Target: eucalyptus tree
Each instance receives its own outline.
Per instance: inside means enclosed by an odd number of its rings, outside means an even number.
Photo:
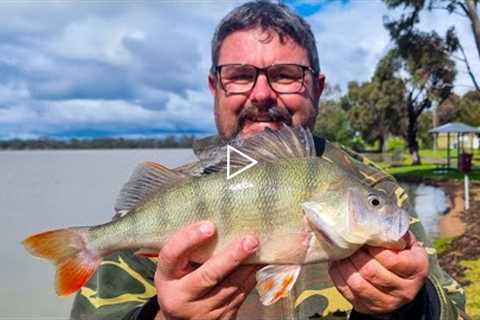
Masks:
[[[468,19],[471,27],[472,35],[476,45],[478,57],[480,61],[480,29],[479,4],[479,0],[383,0],[389,9],[395,9],[399,7],[403,7],[405,11],[400,18],[393,20],[388,20],[385,22],[398,30],[408,31],[413,29],[416,24],[420,21],[419,15],[422,10],[445,10],[451,14],[454,14],[463,18]],[[463,46],[459,40],[455,32],[455,28],[451,27],[447,33],[446,41],[462,55],[456,59],[465,64],[468,73],[476,90],[480,92],[480,87],[474,72],[472,70]]]
[[[417,138],[418,128],[418,120],[423,111],[430,109],[435,102],[439,106],[450,96],[453,86],[453,82],[456,74],[454,61],[451,59],[452,47],[435,32],[426,33],[413,29],[407,30],[403,29],[399,30],[397,25],[387,25],[395,45],[388,54],[393,61],[392,65],[397,77],[402,80],[405,86],[405,92],[403,106],[407,120],[407,126],[405,135],[412,158],[412,164],[421,164]]]
[[[378,142],[379,151],[384,151],[385,141],[390,134],[399,134],[403,99],[405,87],[402,80],[396,77],[394,73],[395,69],[392,64],[396,62],[388,55],[382,59],[378,63],[374,74],[370,81],[360,83],[354,82],[350,82],[348,86],[348,93],[341,99],[343,109],[348,111],[348,116],[350,120],[353,130],[360,133],[363,139],[368,143]]]

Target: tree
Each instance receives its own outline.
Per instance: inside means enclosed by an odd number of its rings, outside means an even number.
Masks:
[[[460,108],[460,98],[457,94],[452,94],[449,98],[444,101],[441,105],[439,105],[435,111],[436,121],[436,126],[438,126],[451,122],[457,121],[459,116]]]
[[[340,107],[340,103],[334,100],[328,100],[320,104],[318,117],[317,117],[314,130],[315,134],[319,135],[331,141],[334,141],[347,146],[351,146],[353,141],[353,132],[346,112]]]
[[[419,14],[423,9],[432,10],[441,9],[446,10],[451,14],[456,14],[469,19],[479,58],[480,58],[480,19],[478,13],[478,0],[383,0],[389,9],[394,9],[402,6],[406,9],[412,9],[406,14],[402,14],[398,20],[394,21],[388,21],[387,23],[395,26],[396,30],[402,30],[407,31],[412,30],[419,21]],[[461,55],[458,59],[465,64],[470,77],[477,91],[480,91],[479,85],[472,71],[463,47],[456,36],[454,27],[452,27],[447,34],[447,40],[455,51],[460,50]],[[456,43],[454,47],[453,41]]]
[[[391,64],[396,70],[396,76],[402,79],[405,85],[404,108],[407,119],[406,137],[413,164],[421,164],[417,139],[418,125],[418,120],[423,111],[428,110],[434,100],[439,106],[450,96],[453,82],[456,73],[454,63],[450,58],[452,48],[435,32],[426,33],[413,29],[400,28],[397,23],[391,24],[387,23],[385,27],[389,30],[396,47],[389,52],[388,56],[393,60]]]
[[[429,131],[432,127],[432,119],[433,115],[431,111],[430,110],[421,114],[418,120],[419,123],[418,128],[418,137],[420,141],[423,148],[431,148],[433,145],[433,136]]]
[[[395,70],[393,65],[394,61],[388,56],[380,60],[371,80],[360,84],[356,82],[350,82],[348,86],[348,92],[342,99],[342,108],[348,111],[349,118],[353,129],[361,134],[362,138],[368,143],[379,142],[379,151],[383,152],[384,148],[385,142],[389,134],[398,134],[399,124],[401,120],[401,108],[405,88],[401,79],[396,78],[394,74]]]
[[[459,111],[457,115],[457,120],[475,127],[480,127],[480,91],[470,91],[465,94],[461,97],[459,105],[460,105]]]

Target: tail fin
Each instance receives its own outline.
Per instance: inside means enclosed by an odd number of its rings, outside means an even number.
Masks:
[[[91,278],[101,261],[101,257],[93,250],[88,248],[87,237],[88,228],[71,228],[54,230],[32,235],[28,237],[22,242],[27,251],[32,255],[51,260],[57,267],[55,285],[57,294],[61,296],[68,295],[78,290]]]

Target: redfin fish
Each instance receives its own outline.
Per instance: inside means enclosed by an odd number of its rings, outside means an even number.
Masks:
[[[397,206],[396,197],[372,188],[356,178],[331,161],[317,157],[311,133],[303,128],[284,127],[277,131],[269,129],[249,139],[233,141],[235,147],[258,161],[257,165],[230,179],[225,174],[226,161],[223,146],[211,154],[212,162],[204,164],[212,173],[198,177],[189,176],[152,162],[146,162],[139,166],[120,193],[116,208],[126,213],[119,219],[100,225],[88,227],[75,227],[44,232],[30,236],[23,241],[25,248],[33,255],[51,260],[57,267],[56,290],[59,295],[66,295],[77,291],[93,274],[104,256],[121,249],[137,249],[144,255],[156,255],[169,237],[183,226],[203,220],[209,220],[217,226],[216,240],[196,250],[192,259],[201,263],[224,248],[231,241],[247,233],[256,235],[260,242],[259,250],[245,263],[268,265],[257,272],[257,287],[263,304],[270,305],[285,296],[293,286],[304,264],[341,259],[347,257],[366,244],[385,246],[396,242],[408,231],[408,212]],[[245,159],[234,155],[230,159],[231,170],[245,166]]]

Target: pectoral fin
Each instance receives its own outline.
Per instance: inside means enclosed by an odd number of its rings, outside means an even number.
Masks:
[[[292,289],[300,273],[301,266],[297,265],[269,265],[259,270],[256,274],[257,285],[256,287],[263,305],[272,305],[282,298],[287,296],[288,292]]]

